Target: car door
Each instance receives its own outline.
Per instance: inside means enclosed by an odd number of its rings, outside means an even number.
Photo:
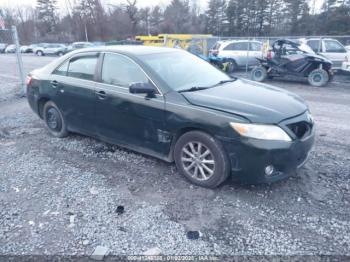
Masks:
[[[52,98],[62,112],[66,120],[70,130],[86,134],[94,134],[95,129],[94,116],[95,89],[95,82],[94,82],[97,63],[99,54],[97,53],[85,53],[74,56],[60,65],[52,74],[50,77],[50,83],[54,93]]]
[[[114,53],[105,53],[101,59],[100,76],[99,83],[96,84],[96,96],[95,109],[98,135],[105,140],[115,143],[135,148],[137,150],[141,148],[147,150],[151,153],[160,154],[164,154],[165,148],[159,139],[163,129],[164,121],[164,111],[165,103],[164,98],[139,65],[133,60],[125,55]],[[143,94],[132,94],[128,91],[131,83],[143,83],[148,82],[154,86],[156,93],[153,97],[148,97]]]
[[[55,45],[51,44],[44,47],[44,53],[49,55],[53,54],[54,48],[55,50]]]
[[[325,39],[327,40],[323,40],[323,47],[324,45],[323,51],[321,54],[323,55],[333,62],[333,66],[332,67],[336,69],[340,69],[342,66],[342,64],[346,59],[347,52],[343,45],[341,45],[337,40]]]

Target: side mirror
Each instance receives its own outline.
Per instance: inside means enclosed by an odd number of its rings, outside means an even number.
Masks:
[[[139,82],[141,83],[132,83],[129,87],[129,92],[133,94],[146,94],[147,96],[151,96],[155,94],[155,90],[154,86],[149,83],[143,83]]]

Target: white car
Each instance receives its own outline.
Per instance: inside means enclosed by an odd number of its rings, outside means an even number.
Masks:
[[[30,51],[30,47],[25,45],[20,47],[20,52],[23,53],[29,53]]]
[[[263,43],[258,41],[240,40],[232,40],[228,41],[218,41],[209,52],[210,55],[214,55],[224,59],[229,62],[231,67],[229,71],[233,71],[239,68],[242,68],[247,66],[251,67],[255,66],[259,64],[258,58],[263,58],[263,53],[262,51],[263,47]]]
[[[55,55],[60,56],[64,55],[67,51],[67,47],[63,44],[42,44],[40,45],[34,49],[34,53],[39,56],[50,55]]]
[[[345,48],[340,42],[335,39],[328,38],[324,38],[321,40],[316,38],[312,39],[304,39],[300,42],[304,42],[311,47],[315,53],[319,54],[323,56],[332,61],[333,65],[332,68],[336,70],[341,70],[350,71],[350,51]]]
[[[5,50],[5,53],[15,53],[16,51],[16,45],[15,45],[11,44],[13,45],[8,45]]]

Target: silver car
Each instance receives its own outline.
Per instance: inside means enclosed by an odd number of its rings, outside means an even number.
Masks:
[[[209,52],[210,55],[214,55],[224,59],[230,63],[230,67],[229,71],[234,71],[238,69],[238,68],[242,68],[247,66],[251,67],[255,66],[259,64],[257,58],[263,58],[263,53],[262,51],[263,47],[263,43],[259,41],[241,40],[231,40],[229,41],[218,41]]]
[[[337,70],[341,70],[350,71],[350,53],[340,42],[335,39],[329,38],[321,38],[323,39],[315,38],[309,39],[302,39],[299,41],[304,42],[312,48],[314,52],[319,54],[323,56],[332,61],[333,65],[332,68]]]
[[[34,50],[35,54],[39,56],[50,55],[55,55],[60,56],[64,55],[67,51],[67,47],[63,44],[44,44],[40,46],[39,46]]]

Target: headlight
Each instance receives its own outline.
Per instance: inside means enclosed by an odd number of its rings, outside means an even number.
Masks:
[[[230,123],[231,127],[242,136],[258,139],[267,140],[289,141],[292,141],[290,136],[283,130],[279,127],[274,125],[251,124],[233,123],[234,122]]]

